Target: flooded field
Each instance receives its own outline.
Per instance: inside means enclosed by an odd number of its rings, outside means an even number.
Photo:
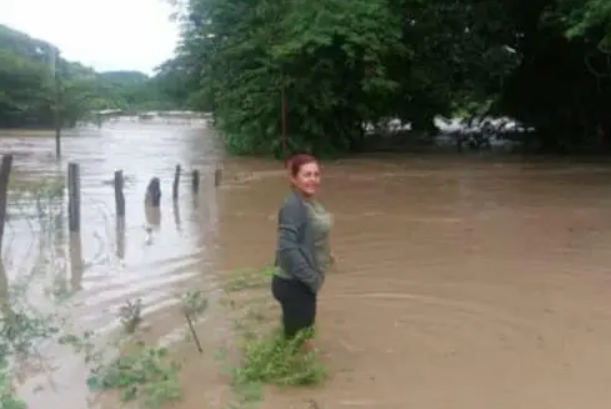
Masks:
[[[321,294],[317,340],[331,373],[326,385],[315,389],[266,389],[262,409],[347,408],[406,409],[544,409],[607,408],[611,403],[611,355],[606,350],[611,341],[609,298],[611,254],[607,244],[611,238],[611,165],[572,161],[503,159],[428,155],[424,157],[394,156],[360,158],[325,163],[322,199],[334,216],[333,249],[339,259]],[[217,286],[215,272],[268,265],[274,256],[276,211],[287,189],[284,170],[276,163],[251,159],[224,160],[224,186],[214,190],[211,176],[220,156],[205,129],[161,125],[115,124],[64,140],[64,163],[55,165],[52,139],[0,138],[0,151],[15,153],[15,171],[24,177],[43,177],[64,172],[67,160],[81,163],[83,181],[82,269],[75,269],[70,262],[70,236],[55,240],[66,260],[65,286],[74,290],[64,307],[77,325],[110,333],[121,326],[115,313],[126,300],[143,298],[145,320],[152,327],[151,338],[170,339],[184,323],[176,312],[176,293],[195,287],[212,294]],[[28,377],[21,390],[35,409],[44,404],[69,409],[87,407],[86,370],[73,353],[52,349],[55,385],[49,386],[49,373]],[[221,408],[218,403],[225,379],[196,360],[193,348],[183,353],[185,398],[174,407],[182,409]],[[3,252],[9,281],[16,280],[34,256],[37,236],[26,222],[14,218],[7,229]],[[192,199],[185,179],[180,204],[173,209],[170,193],[173,170],[176,163],[203,171],[202,189],[197,204]],[[151,176],[161,176],[164,193],[159,226],[147,234],[142,199],[144,190]],[[118,167],[126,173],[127,222],[124,230],[116,228],[112,187],[106,183]],[[219,340],[227,336],[227,324],[211,318],[205,333]],[[40,292],[32,291],[32,302],[44,304]]]
[[[490,409],[566,409],[578,407],[603,408],[610,404],[611,355],[606,352],[611,336],[608,290],[611,285],[609,241],[611,237],[611,166],[552,161],[434,157],[355,159],[325,164],[322,198],[336,219],[331,244],[340,260],[336,272],[329,276],[320,300],[318,341],[331,368],[331,378],[323,387],[313,390],[270,390],[262,408]],[[225,190],[220,229],[224,261],[232,267],[266,263],[275,240],[275,211],[287,187],[283,174],[276,166],[243,160],[226,167],[238,172],[254,171],[255,176],[241,189]]]

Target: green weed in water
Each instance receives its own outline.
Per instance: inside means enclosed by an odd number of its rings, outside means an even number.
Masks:
[[[8,365],[5,359],[0,360],[0,408],[5,409],[25,409],[26,407],[25,402],[16,396],[15,396],[12,385],[12,380],[10,376],[10,370]]]
[[[0,321],[0,409],[25,409],[25,402],[15,395],[13,388],[13,379],[9,361],[16,356],[26,357],[35,352],[36,342],[51,339],[59,333],[59,327],[54,316],[37,315],[22,308],[16,306],[14,311],[4,307]]]
[[[315,350],[304,352],[301,347],[306,340],[312,338],[313,330],[304,331],[290,341],[286,341],[281,331],[266,332],[265,329],[268,318],[265,313],[266,303],[253,302],[257,295],[256,290],[252,297],[246,301],[244,307],[248,309],[238,317],[234,317],[235,328],[240,338],[240,347],[241,363],[232,370],[232,385],[236,401],[231,403],[230,408],[253,408],[257,406],[262,396],[262,385],[267,383],[282,386],[311,386],[319,384],[327,378],[327,367],[320,361],[319,352]],[[243,273],[233,277],[226,289],[228,294],[242,290],[260,288],[269,281],[274,271],[274,267],[268,267],[255,273],[251,272],[247,274]],[[235,311],[236,307],[230,298],[230,303]]]
[[[208,306],[208,302],[201,291],[197,290],[193,291],[189,291],[183,295],[181,301],[183,313],[191,319],[193,319],[203,314],[206,310]]]
[[[300,350],[303,343],[312,336],[312,331],[304,331],[290,341],[286,341],[281,331],[276,331],[267,336],[245,342],[243,348],[243,362],[236,374],[241,383],[257,382],[288,386],[303,386],[320,384],[326,377],[327,372],[325,366],[319,359],[319,352],[315,350],[304,352]]]
[[[134,302],[129,300],[120,308],[119,315],[124,331],[128,334],[134,333],[138,327],[142,322],[142,299],[138,299]]]
[[[154,347],[146,347],[141,342],[135,351],[121,356],[108,365],[95,368],[87,381],[88,386],[93,390],[104,390],[115,389],[121,391],[121,400],[125,402],[137,400],[143,403],[148,408],[159,408],[167,403],[181,398],[182,390],[177,380],[177,376],[180,368],[179,364],[170,360],[166,348]]]
[[[304,341],[311,337],[312,331],[304,331],[291,341],[286,341],[280,332],[276,331],[267,336],[245,341],[242,350],[242,364],[233,370],[232,385],[234,395],[237,400],[230,404],[229,408],[242,409],[257,408],[262,396],[262,385],[266,383],[284,386],[311,386],[319,384],[327,378],[327,367],[319,360],[318,351],[302,352],[300,348]]]
[[[5,311],[4,315],[0,321],[0,353],[2,357],[9,356],[15,353],[28,354],[31,350],[36,342],[52,337],[58,334],[59,330],[52,316],[39,316],[28,314],[24,311]]]

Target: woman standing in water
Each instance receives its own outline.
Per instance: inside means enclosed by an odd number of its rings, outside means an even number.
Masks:
[[[332,262],[329,239],[331,224],[331,216],[319,202],[314,199],[320,184],[321,174],[319,163],[313,156],[306,154],[297,154],[289,157],[286,164],[292,189],[279,211],[278,220],[278,241],[276,253],[276,270],[272,282],[272,293],[282,308],[282,318],[285,337],[290,339],[303,330],[313,327],[316,314],[317,295],[323,283],[325,274]]]

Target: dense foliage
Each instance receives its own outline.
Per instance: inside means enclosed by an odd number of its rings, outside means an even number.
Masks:
[[[8,27],[0,25],[0,127],[49,126],[54,125],[55,109],[57,105],[64,126],[71,126],[88,115],[92,111],[107,109],[140,110],[145,109],[162,109],[175,106],[161,90],[156,81],[141,73],[129,72],[118,72],[98,73],[80,64],[67,61],[58,56],[60,50],[46,42],[32,38]]]
[[[580,150],[602,146],[598,137],[602,129],[608,136],[611,113],[605,106],[611,83],[611,0],[202,0],[184,0],[177,3],[183,29],[177,56],[162,66],[160,74],[172,96],[194,108],[212,111],[229,150],[235,153],[278,152],[281,147],[281,94],[285,91],[290,142],[293,146],[327,152],[357,149],[363,138],[364,124],[398,118],[419,130],[433,130],[433,117],[466,114],[507,115],[535,128],[542,149]]]

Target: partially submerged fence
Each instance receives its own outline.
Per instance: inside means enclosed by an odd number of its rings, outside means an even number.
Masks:
[[[68,207],[68,216],[69,232],[74,233],[80,233],[81,227],[81,194],[80,165],[76,163],[69,163],[67,173]],[[13,155],[3,155],[0,167],[0,250],[1,250],[7,216],[7,199],[9,187],[9,182],[13,161]],[[124,192],[125,180],[123,170],[117,170],[114,174],[113,182],[115,197],[115,212],[117,223],[125,224],[126,204]],[[145,202],[147,207],[155,209],[160,207],[162,190],[159,177],[153,176],[150,181],[145,192]],[[180,182],[183,170],[180,164],[175,166],[174,178],[172,186],[172,198],[174,202],[178,201]],[[200,187],[200,171],[195,169],[191,171],[191,190],[194,195],[198,195]],[[214,171],[214,187],[220,186],[222,178],[222,171],[218,166]]]

